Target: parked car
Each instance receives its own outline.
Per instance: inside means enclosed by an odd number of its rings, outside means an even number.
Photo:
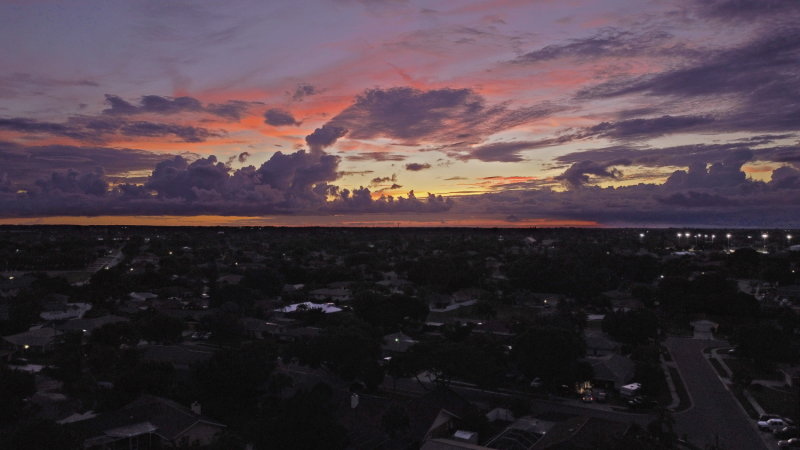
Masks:
[[[792,439],[778,441],[777,444],[779,448],[800,448],[800,438],[790,438]]]
[[[772,418],[765,421],[758,421],[757,425],[760,430],[763,431],[775,432],[784,428],[792,424],[787,419],[781,418]]]
[[[788,426],[776,431],[775,430],[774,434],[777,439],[787,440],[787,439],[799,437],[800,435],[800,430],[795,426]]]
[[[608,394],[606,391],[600,390],[595,395],[595,399],[597,402],[604,403],[608,400]]]
[[[530,383],[530,387],[538,389],[539,388],[543,386],[543,383],[540,377],[535,377]]]
[[[581,401],[586,403],[593,402],[595,399],[591,390],[586,390],[581,397]]]
[[[757,420],[760,422],[762,421],[766,422],[767,420],[772,419],[781,418],[781,416],[773,414],[761,414]]]

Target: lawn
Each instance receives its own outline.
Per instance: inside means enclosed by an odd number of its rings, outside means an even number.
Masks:
[[[761,367],[754,366],[749,362],[736,358],[725,358],[724,362],[731,370],[734,374],[741,370],[748,370],[755,381],[760,379],[774,381],[784,381],[785,378],[782,372],[772,369],[767,370]]]
[[[766,387],[758,389],[749,389],[749,391],[766,413],[775,414],[791,418],[796,418],[798,409],[797,396],[796,392],[788,390],[779,390]]]
[[[710,358],[709,361],[714,368],[720,376],[724,378],[728,378],[728,374],[727,373],[724,369],[719,361],[715,358]]]
[[[747,399],[745,398],[740,389],[729,385],[731,391],[750,417],[754,419],[757,419],[759,415],[758,414]]]

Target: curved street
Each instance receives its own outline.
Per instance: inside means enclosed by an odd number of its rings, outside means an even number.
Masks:
[[[669,337],[665,343],[677,366],[684,384],[693,404],[688,410],[674,414],[677,432],[680,437],[686,436],[691,443],[701,448],[706,448],[718,442],[721,448],[728,450],[754,450],[767,448],[757,429],[755,422],[748,417],[731,392],[725,387],[704,355],[703,350],[708,347],[720,346],[723,342],[688,338]]]

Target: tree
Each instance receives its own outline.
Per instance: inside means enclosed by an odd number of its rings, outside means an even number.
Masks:
[[[36,392],[35,384],[33,375],[28,373],[14,370],[4,365],[0,367],[0,405],[4,405],[0,409],[0,423],[8,423],[20,419],[25,408],[26,404],[25,399]]]
[[[522,372],[530,378],[539,377],[546,383],[553,385],[565,381],[575,381],[577,360],[585,354],[585,344],[580,335],[573,331],[567,329],[543,326],[539,326],[530,328],[517,337],[512,347],[512,357]]]
[[[393,404],[387,409],[381,417],[381,426],[392,438],[396,438],[399,435],[407,431],[410,425],[410,421],[407,410],[399,405]]]
[[[77,450],[83,448],[82,443],[78,437],[64,427],[48,420],[33,420],[33,421],[21,423],[1,435],[0,436],[0,448],[20,450],[39,450],[43,449],[54,450]]]
[[[638,345],[647,343],[651,339],[656,339],[658,335],[659,323],[658,318],[654,312],[648,309],[626,311],[613,311],[605,315],[602,321],[602,330],[621,342],[631,345]]]
[[[209,414],[228,422],[240,421],[255,412],[261,386],[268,381],[270,374],[274,368],[277,355],[274,347],[264,342],[256,342],[237,349],[218,352],[207,362],[194,370],[191,378],[194,394]]]
[[[149,341],[161,343],[175,343],[181,341],[184,322],[179,319],[161,313],[153,311],[142,313],[136,317],[134,322],[140,333],[142,338]]]

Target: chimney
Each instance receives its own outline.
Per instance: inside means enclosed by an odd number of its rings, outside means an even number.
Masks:
[[[197,415],[201,415],[202,414],[201,410],[201,406],[199,402],[195,401],[191,404],[190,408],[193,413]]]

